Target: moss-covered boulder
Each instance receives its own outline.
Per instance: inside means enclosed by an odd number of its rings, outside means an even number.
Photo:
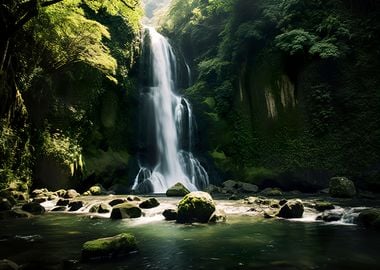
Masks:
[[[303,216],[304,208],[302,201],[297,199],[298,200],[290,200],[282,206],[280,210],[277,215],[278,217],[290,219],[293,218],[300,218]]]
[[[378,230],[380,230],[380,209],[365,209],[367,210],[363,210],[359,215],[357,219],[357,223],[362,226],[367,227],[374,228]]]
[[[96,239],[97,240],[88,241],[83,244],[82,251],[82,260],[86,261],[94,259],[108,259],[119,256],[124,256],[132,251],[137,250],[136,238],[132,235],[127,233],[123,233],[112,237]]]
[[[176,183],[175,185],[169,188],[166,192],[166,196],[171,197],[181,197],[186,195],[190,193],[190,191],[181,183]]]
[[[174,220],[176,220],[178,216],[177,210],[175,209],[166,209],[162,214],[165,218],[165,219],[169,221]]]
[[[102,185],[98,184],[96,185],[95,185],[89,188],[88,192],[92,195],[95,196],[103,195],[107,194],[106,190]]]
[[[350,180],[345,177],[334,177],[330,179],[329,188],[330,195],[333,197],[342,198],[351,198],[355,196],[356,194],[356,189],[354,183]]]
[[[106,205],[108,204],[101,203],[100,204],[96,204],[91,207],[89,211],[91,213],[109,213],[111,210],[110,206]]]
[[[36,215],[40,215],[44,213],[45,212],[45,208],[38,203],[34,202],[29,202],[31,203],[27,203],[22,206],[22,210],[30,213]]]
[[[150,198],[144,201],[139,204],[139,207],[143,209],[148,209],[156,207],[160,205],[159,201],[155,198]]]
[[[189,223],[196,222],[207,223],[214,212],[216,208],[215,209],[215,204],[210,194],[203,192],[192,192],[188,194],[179,202],[178,207],[178,213],[177,222],[182,223]]]
[[[67,199],[59,199],[56,204],[56,206],[65,206],[69,205],[70,201]]]
[[[55,207],[50,211],[55,212],[61,212],[66,211],[67,207],[65,206],[59,206]]]
[[[132,218],[136,218],[141,217],[142,213],[141,209],[132,203],[127,202],[125,203],[114,206],[111,213],[111,219],[119,219]]]

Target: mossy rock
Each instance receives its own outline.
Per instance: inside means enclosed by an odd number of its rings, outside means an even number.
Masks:
[[[330,195],[333,197],[342,198],[351,198],[355,196],[356,194],[356,189],[354,183],[350,180],[345,177],[334,177],[330,179],[329,188]]]
[[[173,209],[166,209],[162,214],[165,218],[165,219],[169,221],[174,220],[176,220],[178,216],[177,210]]]
[[[56,204],[56,206],[65,206],[69,205],[70,201],[67,199],[59,199]]]
[[[67,190],[64,196],[64,198],[75,198],[80,196],[80,195],[77,191],[73,189],[68,189],[70,190]]]
[[[115,199],[111,201],[108,203],[110,206],[114,206],[127,202],[127,199],[119,198],[120,199]]]
[[[177,222],[182,223],[189,223],[196,222],[207,223],[214,212],[216,208],[215,209],[215,204],[210,194],[203,192],[191,192],[184,197],[179,203],[178,208],[178,213]]]
[[[267,188],[263,190],[260,193],[261,195],[274,197],[278,196],[282,196],[283,194],[283,193],[280,189],[276,188]]]
[[[95,185],[89,188],[88,192],[92,195],[95,196],[103,195],[106,194],[106,190],[99,184]]]
[[[302,218],[304,210],[304,207],[302,201],[297,199],[298,200],[290,200],[285,204],[282,206],[277,216],[280,217],[288,219],[295,218]]]
[[[147,209],[154,208],[160,205],[159,201],[155,198],[150,198],[144,201],[139,204],[139,207],[143,209]]]
[[[84,206],[84,205],[83,201],[72,201],[74,202],[70,202],[68,205],[69,209],[70,212],[77,211]]]
[[[363,210],[359,215],[357,219],[357,223],[362,226],[367,227],[374,228],[378,230],[380,230],[380,209],[365,209],[367,210]]]
[[[120,204],[113,207],[110,218],[113,219],[119,219],[132,218],[136,218],[141,217],[142,213],[141,209],[132,203],[126,202],[127,203]]]
[[[30,213],[36,215],[40,215],[44,213],[45,212],[45,208],[38,203],[34,202],[29,203],[25,204],[22,206],[22,210]]]
[[[175,185],[169,188],[166,192],[166,196],[171,197],[181,197],[186,195],[190,193],[190,191],[181,183],[176,183]]]
[[[123,233],[112,237],[96,239],[97,240],[88,241],[83,244],[82,251],[82,260],[86,261],[94,259],[108,259],[119,256],[124,256],[132,251],[137,250],[136,238],[132,235],[127,233]]]

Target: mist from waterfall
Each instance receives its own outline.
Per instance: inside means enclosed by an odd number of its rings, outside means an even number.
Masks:
[[[148,156],[147,160],[151,160],[150,164],[140,157],[140,170],[135,179],[132,189],[144,193],[165,193],[167,189],[179,182],[192,191],[204,188],[208,185],[209,179],[206,171],[192,153],[194,126],[194,120],[191,105],[186,99],[176,94],[177,76],[177,61],[173,50],[168,41],[152,27],[145,27],[145,36],[143,50],[150,50],[142,54],[144,59],[148,65],[148,71],[143,74],[145,84],[141,96],[143,106],[140,110],[143,116],[140,120],[143,127],[143,134],[152,134],[146,138],[146,145],[151,146],[146,151]],[[190,74],[190,68],[186,65],[187,73]]]

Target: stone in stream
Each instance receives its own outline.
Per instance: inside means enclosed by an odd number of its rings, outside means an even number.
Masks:
[[[56,193],[58,197],[64,197],[64,195],[65,195],[67,191],[65,189],[62,189],[58,190],[54,193]]]
[[[124,256],[133,251],[137,250],[136,238],[132,235],[127,233],[123,233],[112,237],[96,239],[97,240],[88,241],[83,244],[82,251],[82,260],[87,261],[93,259],[108,259],[120,256]]]
[[[330,195],[333,197],[342,198],[351,198],[355,196],[356,194],[356,189],[354,183],[350,180],[345,177],[334,177],[330,179],[329,188]]]
[[[331,210],[335,208],[333,204],[329,202],[325,201],[318,201],[314,203],[316,204],[315,205],[314,207],[317,211],[322,212],[326,210]]]
[[[73,201],[68,204],[69,210],[70,212],[77,211],[81,208],[82,208],[84,204],[83,201]]]
[[[221,209],[216,209],[212,215],[211,216],[208,222],[211,223],[218,223],[225,222],[227,220],[226,213]]]
[[[89,211],[91,213],[108,213],[112,210],[110,208],[107,204],[101,203],[100,204],[96,204],[91,207]]]
[[[73,189],[68,189],[70,190],[67,190],[64,196],[64,198],[75,198],[80,196],[80,195],[77,191]]]
[[[357,219],[357,223],[362,226],[372,228],[376,228],[374,229],[380,230],[380,209],[365,209],[367,210],[363,210],[359,215]]]
[[[190,191],[181,183],[176,183],[175,185],[169,188],[166,192],[166,196],[171,197],[181,197],[186,195],[190,193]]]
[[[30,213],[36,215],[40,215],[44,213],[45,212],[45,208],[38,203],[34,202],[29,202],[31,203],[27,203],[22,206],[22,210]]]
[[[175,209],[166,209],[162,214],[165,218],[165,219],[169,221],[174,220],[176,220],[178,215],[177,210]]]
[[[135,196],[131,195],[127,197],[127,201],[141,201],[141,199],[137,196]]]
[[[342,216],[343,216],[343,212],[331,211],[325,211],[325,212],[318,216],[317,216],[316,220],[321,220],[327,222],[335,222],[341,220]]]
[[[89,188],[90,189],[86,192],[89,192],[91,195],[96,196],[101,195],[105,195],[107,193],[105,188],[102,185],[98,184],[97,184],[93,186]]]
[[[243,192],[244,193],[256,193],[258,190],[258,186],[248,183],[242,182],[238,182],[239,187],[239,191]]]
[[[283,194],[283,192],[278,188],[267,188],[263,190],[259,193],[262,195],[267,196],[282,196]]]
[[[113,206],[127,202],[127,199],[119,198],[120,199],[115,199],[109,202],[108,204],[111,206]]]
[[[289,200],[287,203],[283,205],[277,215],[279,217],[290,219],[293,218],[302,218],[304,210],[304,208],[303,204],[301,200],[297,199],[298,200]]]
[[[65,206],[69,205],[70,201],[67,199],[59,199],[56,204],[56,206]]]
[[[160,205],[159,201],[155,198],[150,198],[144,201],[139,204],[139,207],[143,209],[147,209],[154,208]]]
[[[214,212],[216,208],[214,202],[212,198],[209,193],[199,191],[197,192],[192,192],[188,194],[179,202],[178,207],[178,212],[177,223],[189,223],[196,222],[207,223]]]
[[[142,213],[141,209],[132,203],[126,202],[126,203],[115,205],[117,206],[113,207],[110,218],[113,219],[119,219],[132,218],[136,218],[141,217]]]
[[[66,206],[58,206],[54,208],[50,211],[55,212],[67,211],[65,210],[67,209]]]

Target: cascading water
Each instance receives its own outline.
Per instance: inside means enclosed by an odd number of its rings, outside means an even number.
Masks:
[[[164,193],[169,188],[179,182],[192,191],[204,188],[208,185],[208,174],[192,153],[193,125],[194,121],[190,104],[186,99],[176,94],[176,78],[177,62],[172,48],[167,40],[152,27],[146,27],[143,51],[143,60],[147,65],[147,71],[143,74],[142,100],[140,124],[145,140],[143,150],[139,158],[140,170],[135,179],[132,189],[144,193]]]

